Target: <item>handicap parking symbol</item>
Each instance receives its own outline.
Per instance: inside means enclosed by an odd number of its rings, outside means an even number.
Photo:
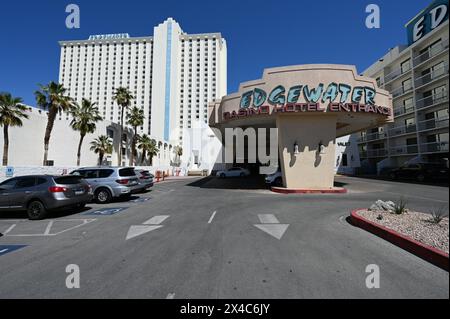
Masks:
[[[139,198],[137,199],[131,200],[131,202],[136,203],[142,203],[150,200],[150,198]]]
[[[119,208],[107,208],[90,211],[86,213],[82,214],[85,215],[90,215],[103,216],[114,215],[127,209],[126,207],[121,207]]]
[[[28,245],[0,245],[0,256],[7,254],[14,251],[18,250],[27,246]]]

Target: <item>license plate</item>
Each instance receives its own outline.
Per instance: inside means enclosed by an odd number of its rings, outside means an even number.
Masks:
[[[75,191],[75,195],[83,195],[84,193],[84,191],[82,190],[78,191]]]

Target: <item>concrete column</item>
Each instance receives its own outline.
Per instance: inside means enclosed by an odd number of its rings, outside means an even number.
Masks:
[[[331,189],[334,185],[334,172],[335,150],[336,127],[337,117],[331,114],[311,115],[303,114],[299,115],[289,114],[281,114],[277,116],[277,123],[279,139],[279,148],[281,167],[283,178],[284,187],[291,189]],[[294,143],[298,144],[299,154],[294,154]],[[324,146],[322,152],[320,152],[319,146],[320,142]]]

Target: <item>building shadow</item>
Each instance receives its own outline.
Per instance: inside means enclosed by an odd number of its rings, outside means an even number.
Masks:
[[[269,186],[265,185],[264,175],[254,175],[256,176],[238,177],[221,178],[214,176],[209,176],[193,182],[186,186],[208,189],[226,189],[249,190],[254,190],[269,189]]]

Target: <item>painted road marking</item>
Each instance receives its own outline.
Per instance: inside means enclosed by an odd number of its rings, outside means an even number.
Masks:
[[[15,233],[13,234],[5,233],[5,236],[14,237],[37,237],[56,236],[61,234],[78,228],[93,222],[97,220],[98,219],[63,219],[65,220],[60,220],[50,221],[45,230],[44,233],[26,234],[20,234]],[[58,232],[52,233],[49,232],[56,221],[56,223],[61,222],[76,222],[80,223],[76,225],[62,230]]]
[[[175,293],[169,293],[166,298],[167,299],[174,299],[175,297]]]
[[[142,203],[150,200],[152,198],[139,198],[137,199],[132,200],[129,202],[138,203]]]
[[[171,216],[167,215],[161,215],[159,216],[155,216],[143,223],[145,225],[159,225],[163,222],[168,218]]]
[[[260,221],[261,224],[279,224],[279,222],[275,215],[271,214],[259,214],[258,217]]]
[[[289,224],[280,224],[277,218],[272,214],[258,214],[258,217],[261,223],[262,224],[255,224],[254,226],[266,233],[279,240],[281,239],[289,226]]]
[[[126,240],[128,240],[139,236],[152,231],[163,227],[163,225],[159,225],[165,220],[171,216],[167,215],[158,215],[160,216],[155,216],[145,222],[141,225],[134,225],[129,228],[126,238]]]
[[[14,224],[10,226],[3,234],[4,235],[8,234],[10,232],[15,228],[17,224]]]
[[[108,208],[100,209],[88,212],[83,214],[84,215],[96,215],[105,216],[114,215],[127,209],[129,208],[127,207],[119,207],[115,208]]]
[[[218,211],[214,211],[210,218],[208,222],[208,224],[211,224],[217,212]]]
[[[18,250],[27,246],[28,245],[0,245],[0,256],[4,255],[11,252]]]

